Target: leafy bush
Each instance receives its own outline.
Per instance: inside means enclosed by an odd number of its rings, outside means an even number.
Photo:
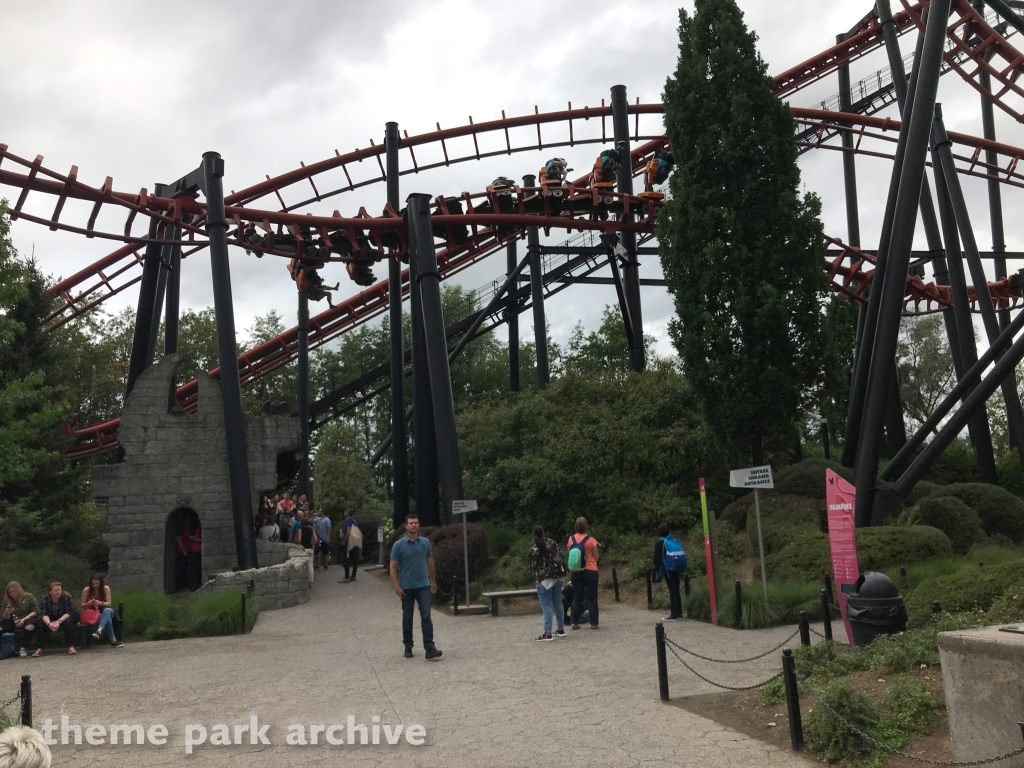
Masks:
[[[1024,575],[1024,560],[1015,560],[998,564],[981,566],[964,566],[952,574],[931,579],[923,582],[912,591],[905,601],[911,624],[921,624],[930,617],[932,601],[939,600],[944,611],[954,613],[970,611],[988,610],[995,600],[1004,593],[1008,585],[1019,583]]]
[[[65,589],[77,599],[83,588],[89,584],[93,571],[90,563],[79,557],[49,548],[44,549],[0,551],[0,589],[6,586],[8,581],[18,581],[24,590],[32,594],[40,601],[44,594],[50,581],[61,581]],[[115,583],[112,588],[117,588]]]
[[[822,619],[822,612],[820,596],[821,585],[812,583],[768,583],[768,599],[781,624],[794,624],[799,621],[799,613],[805,610],[809,619],[813,621]]]
[[[845,759],[865,758],[872,753],[870,745],[831,713],[822,703],[836,712],[845,720],[865,732],[874,733],[879,723],[879,714],[874,704],[864,694],[854,691],[847,681],[839,679],[828,683],[819,693],[811,708],[812,712],[803,721],[805,735],[808,746],[820,753],[829,763]]]
[[[1018,450],[1014,447],[997,461],[997,469],[1000,486],[1019,497],[1024,497],[1024,468],[1021,464]]]
[[[517,530],[488,521],[482,521],[481,524],[487,534],[489,551],[491,558],[500,558],[510,550],[512,546],[522,535]]]
[[[825,522],[826,509],[823,501],[798,496],[773,494],[762,501],[762,527],[766,555],[782,550],[797,534],[804,530],[825,530]],[[758,542],[756,514],[748,514],[746,530],[752,544],[756,547]]]
[[[747,527],[748,516],[754,507],[754,499],[753,494],[749,494],[732,502],[725,506],[719,518],[720,520],[728,523],[738,530],[745,530]]]
[[[742,599],[740,621],[738,625],[736,619],[736,596],[735,589],[724,589],[725,594],[720,597],[717,604],[719,625],[728,627],[748,629],[758,629],[776,625],[780,623],[778,614],[770,603],[765,601],[761,584],[741,588]]]
[[[190,595],[184,602],[184,623],[190,627],[194,636],[217,636],[238,634],[254,624],[259,614],[259,601],[254,598],[248,599],[246,605],[246,623],[243,629],[241,610],[241,590],[216,593]]]
[[[924,681],[917,677],[908,675],[901,675],[889,681],[889,688],[882,706],[881,729],[882,740],[893,748],[900,749],[914,736],[928,733],[934,728],[937,721],[940,704],[928,690]]]
[[[955,497],[947,496],[932,496],[926,498],[914,509],[903,515],[919,524],[931,526],[944,532],[948,537],[955,552],[963,555],[976,543],[985,537],[981,519],[977,512]]]
[[[978,513],[986,534],[991,535],[1002,534],[1019,543],[1024,539],[1024,500],[1000,487],[983,483],[960,483],[943,487],[926,498],[945,497],[957,498]]]
[[[980,479],[977,458],[972,448],[964,440],[955,440],[930,465],[924,476],[926,480],[939,484],[952,484],[977,483]]]
[[[827,535],[816,530],[805,528],[793,533],[789,543],[776,552],[766,555],[765,562],[769,580],[787,582],[810,582],[820,580],[825,573],[831,572],[831,561]]]
[[[114,602],[124,602],[124,619],[122,631],[126,638],[137,638],[145,636],[148,629],[159,624],[168,614],[174,604],[171,598],[165,595],[143,590],[127,590],[111,594]]]
[[[827,460],[823,458],[809,458],[785,468],[774,479],[774,494],[796,496],[825,500],[825,470],[830,469],[846,479],[852,482],[853,474],[852,470],[842,466],[839,462]]]
[[[506,554],[501,557],[491,575],[506,589],[525,588],[535,584],[534,576],[529,564],[528,554],[533,542],[533,536],[522,536],[513,543]]]
[[[928,481],[920,481],[914,487],[905,500],[905,504],[912,506],[919,504],[922,499],[936,492],[941,490],[944,486]]]
[[[464,589],[465,571],[465,551],[463,539],[463,526],[459,523],[435,529],[429,536],[433,549],[436,577],[439,584],[445,591],[450,591],[454,575],[458,577],[460,589]],[[468,546],[469,566],[469,577],[471,582],[479,579],[489,566],[488,540],[486,531],[477,523],[469,523],[466,530]],[[446,599],[440,590],[436,599],[442,602]]]

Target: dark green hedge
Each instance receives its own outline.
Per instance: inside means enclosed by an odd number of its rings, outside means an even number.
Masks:
[[[906,603],[911,624],[920,624],[930,616],[932,602],[938,599],[944,612],[954,613],[975,610],[988,610],[994,601],[1012,584],[1024,578],[1024,560],[1016,560],[994,565],[969,567],[952,574],[927,580],[918,585],[907,598]]]
[[[959,554],[965,554],[971,546],[985,537],[981,519],[977,512],[956,497],[936,495],[923,499],[912,515],[915,522],[937,528],[945,533],[949,538],[954,551]]]
[[[1024,541],[1024,500],[1000,487],[983,483],[960,483],[941,487],[925,498],[950,497],[958,499],[976,511],[980,517],[985,533],[989,535],[1005,535],[1014,542]]]

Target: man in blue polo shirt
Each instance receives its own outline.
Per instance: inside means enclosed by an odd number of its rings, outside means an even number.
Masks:
[[[403,616],[402,627],[406,658],[413,658],[413,607],[418,603],[426,659],[439,658],[443,653],[434,645],[431,612],[432,597],[436,590],[435,566],[430,541],[419,536],[419,520],[417,515],[411,513],[405,520],[406,536],[396,541],[391,550],[390,575],[394,591],[402,600]]]

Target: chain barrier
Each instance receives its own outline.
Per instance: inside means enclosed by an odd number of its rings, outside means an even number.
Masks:
[[[732,685],[726,685],[723,683],[718,683],[705,677],[684,662],[683,657],[677,653],[675,648],[672,647],[675,643],[670,644],[666,639],[666,644],[674,656],[679,659],[680,664],[702,680],[713,685],[717,688],[723,688],[726,690],[753,690],[769,683],[777,678],[782,677],[782,671],[777,672],[769,678],[753,685],[742,685],[738,686]]]
[[[20,691],[12,699],[4,703],[0,704],[0,712],[6,713],[6,712],[10,706],[16,703],[18,704],[16,716],[12,717],[8,716],[8,719],[11,725],[18,725],[21,721],[21,701],[22,697]]]
[[[919,757],[897,749],[882,742],[851,723],[827,703],[820,694],[809,686],[806,681],[797,677],[798,681],[803,685],[804,689],[813,695],[816,702],[826,710],[843,725],[851,731],[873,745],[892,755],[903,757],[913,761],[931,765],[964,767],[988,765],[1024,754],[1024,747],[999,756],[971,761],[935,760]]]
[[[684,647],[676,643],[667,637],[665,639],[666,644],[674,647],[694,657],[710,662],[728,664],[745,663],[761,659],[782,648],[799,633],[798,629],[776,646],[758,655],[743,659],[717,659],[699,654]]]

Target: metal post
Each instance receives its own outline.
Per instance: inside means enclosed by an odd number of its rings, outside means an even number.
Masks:
[[[462,475],[459,454],[444,321],[442,311],[439,274],[433,244],[429,194],[411,194],[408,199],[408,216],[410,260],[416,260],[418,269],[417,278],[419,285],[434,418],[438,472],[444,503],[443,523],[448,523],[452,510],[452,501],[463,498]]]
[[[404,340],[402,304],[402,266],[397,256],[393,255],[389,259],[388,288],[389,304],[390,376],[392,447],[392,475],[393,521],[396,528],[404,521],[409,512],[408,458],[405,412],[404,375]],[[400,209],[400,173],[398,152],[401,142],[397,122],[387,122],[385,135],[387,196],[388,202],[396,212]]]
[[[245,634],[247,630],[247,597],[245,592],[241,592],[241,617],[242,621],[241,628],[241,633]]]
[[[689,597],[691,593],[690,586],[690,578],[688,573],[684,573],[683,580],[684,592],[685,596]]]
[[[823,448],[823,455],[826,460],[831,460],[830,439],[828,422],[823,418],[819,423],[819,432],[821,437]]]
[[[760,504],[760,490],[755,488],[754,492],[755,500],[755,507],[758,536],[758,541],[761,569],[763,591],[766,603],[768,599],[766,568],[762,526]]]
[[[646,580],[647,602],[648,611],[653,609],[653,599],[652,576],[650,568],[646,569]]]
[[[620,602],[619,586],[618,582],[617,573],[616,569],[613,566],[612,573],[613,586],[615,597],[615,601]]]
[[[743,601],[742,586],[740,581],[736,580],[734,585],[735,593],[735,620],[736,628],[738,629],[742,628],[743,622]]]
[[[242,410],[227,240],[227,224],[224,214],[223,182],[224,165],[219,153],[207,152],[203,156],[208,216],[207,222],[217,334],[226,444],[235,533],[236,552],[239,570],[247,570],[257,567],[257,557],[253,525],[253,515],[246,441],[245,421]]]
[[[824,576],[824,588],[826,595],[826,597],[830,604],[835,604],[835,600],[833,592],[833,583],[831,574],[826,573]]]
[[[786,648],[783,652],[782,664],[784,688],[786,696],[788,716],[790,728],[791,744],[793,751],[800,751],[804,745],[799,697],[795,666],[795,660],[790,649]]]
[[[989,176],[987,183],[989,203],[992,249],[994,254],[1004,254],[1006,249],[1001,195],[1001,185],[996,177]],[[994,142],[996,138],[993,103],[982,95],[980,100],[982,117],[983,135],[986,140]],[[995,279],[999,280],[1007,277],[1007,266],[1006,259],[997,257],[994,262]],[[991,79],[988,71],[980,66],[979,71],[979,84],[983,92],[991,92]],[[990,148],[985,149],[985,161],[990,170],[999,167],[998,153]],[[999,311],[999,321],[1001,328],[1006,329],[1011,319],[1009,308]],[[973,6],[983,14],[985,4],[982,0],[973,0]]]
[[[21,700],[20,723],[21,725],[29,728],[33,727],[32,696],[32,686],[30,674],[21,676],[21,686],[20,690]]]
[[[825,640],[830,641],[833,639],[831,622],[831,607],[827,590],[822,589],[820,595],[820,599],[823,617],[823,632]]]
[[[458,597],[457,590],[457,575],[453,573],[452,578],[452,585],[453,607],[453,614],[457,616],[459,615]],[[467,602],[468,605],[468,599]]]
[[[144,372],[147,366],[147,354],[153,319],[153,312],[160,273],[160,258],[161,246],[151,241],[158,239],[159,225],[155,218],[151,218],[148,236],[150,241],[145,248],[143,259],[143,271],[140,284],[133,339],[126,385],[125,398],[130,394],[138,377]]]
[[[164,354],[175,354],[178,349],[180,286],[181,245],[170,246],[170,253],[164,252],[169,259],[169,268],[166,287],[164,345]],[[170,382],[168,397],[168,410],[172,411],[178,406],[176,388],[176,375]],[[177,240],[180,236],[180,228],[172,227],[173,239]]]
[[[520,361],[519,338],[519,317],[516,284],[507,296],[506,312],[508,331],[508,347],[510,392],[520,392]],[[513,239],[507,245],[507,274],[512,275],[518,263],[517,248],[517,240]]]
[[[310,433],[309,400],[309,308],[307,294],[297,290],[298,304],[297,342],[297,405],[300,430],[299,453],[298,490],[300,495],[309,494],[309,445]]]
[[[931,610],[932,614],[937,614],[941,613],[942,609],[941,604],[939,600],[933,600],[931,606]]]
[[[842,459],[843,466],[851,467],[855,465],[862,431],[865,401],[881,298],[881,289],[887,270],[891,234],[902,170],[906,153],[908,130],[912,115],[923,48],[923,36],[919,36],[914,68],[909,87],[907,85],[889,0],[877,0],[876,5],[903,120],[895,153],[877,254],[873,280],[866,309],[859,315],[858,338],[848,409]]]
[[[965,199],[956,170],[951,150],[951,145],[943,125],[941,107],[935,106],[935,141],[937,153],[940,158],[948,195],[960,234],[965,255],[974,285],[978,306],[989,342],[993,343],[1000,333],[1000,327],[988,287],[988,283],[971,223]],[[1024,413],[1017,390],[1015,377],[1012,370],[1002,387],[1006,409],[1009,443],[1011,447],[1024,448]]]
[[[416,509],[422,524],[436,525],[440,523],[437,455],[436,448],[437,444],[425,337],[418,264],[416,259],[410,257],[410,303],[412,346],[413,399],[414,474]]]
[[[874,492],[887,401],[891,386],[909,262],[925,170],[932,114],[935,104],[948,14],[951,0],[932,0],[921,57],[914,65],[918,80],[910,117],[902,123],[900,135],[905,147],[905,156],[900,173],[893,218],[889,235],[888,262],[881,289],[872,291],[872,298],[879,295],[878,312],[865,391],[863,414],[855,464],[856,522],[858,526],[880,524],[884,518],[881,513],[875,515]]]
[[[534,325],[536,364],[539,386],[542,390],[547,387],[550,381],[550,375],[546,331],[543,285],[543,275],[542,256],[540,251],[538,229],[534,227],[528,227],[528,255],[530,267],[531,293]],[[523,177],[523,187],[534,187],[536,183],[534,175],[527,175]]]
[[[642,314],[636,236],[635,232],[621,232],[619,238],[627,253],[623,270],[624,292],[629,312],[630,323],[634,332],[630,343],[629,356],[631,369],[641,373],[646,366],[642,327]],[[621,194],[631,195],[633,191],[633,179],[628,120],[629,116],[626,89],[625,85],[616,85],[611,88],[611,101],[614,142],[623,154],[623,159],[617,175],[617,191]],[[620,213],[621,221],[632,221],[634,216],[630,213]]]
[[[155,359],[164,299],[167,283],[170,258],[169,253],[170,246],[164,245],[161,249],[161,255],[158,261],[159,268],[156,289],[152,309],[152,319],[150,323],[146,354],[146,368],[152,365]],[[174,230],[166,226],[163,231],[163,239],[172,239]]]
[[[960,240],[954,213],[952,209],[937,147],[933,145],[932,156],[939,212],[945,240],[946,264],[953,303],[953,318],[960,347],[953,361],[960,360],[958,379],[962,378],[964,370],[972,368],[979,360],[974,331],[974,326],[960,248]],[[979,475],[983,482],[995,484],[998,480],[987,413],[979,412],[970,420],[969,429],[972,444],[975,448],[979,469]]]
[[[805,647],[810,646],[810,632],[808,615],[806,611],[801,610],[798,615],[799,617],[799,632],[801,645]]]
[[[661,701],[669,701],[670,699],[668,682],[667,659],[665,644],[665,636],[664,625],[661,621],[656,624],[656,643],[659,683],[660,697]]]
[[[859,210],[857,197],[856,156],[854,151],[854,134],[849,131],[843,131],[841,135],[842,145],[844,150],[842,154],[844,175],[846,211],[848,230],[848,241],[850,245],[860,248]],[[839,111],[844,112],[851,112],[850,76],[849,64],[844,64],[838,68],[839,92]],[[844,33],[836,36],[836,42],[841,44],[848,36]]]

